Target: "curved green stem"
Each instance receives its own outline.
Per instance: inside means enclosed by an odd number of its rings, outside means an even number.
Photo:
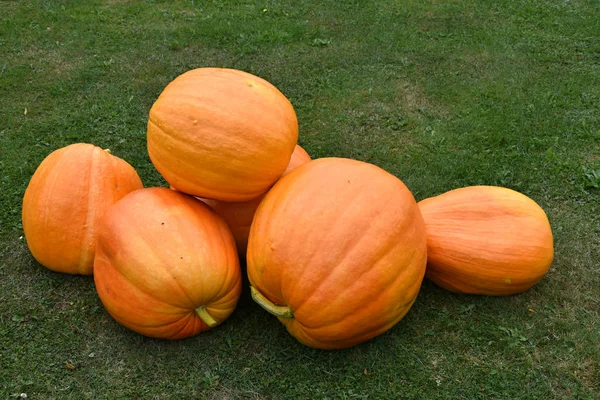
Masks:
[[[276,305],[259,292],[257,289],[250,285],[251,295],[254,301],[258,303],[261,307],[270,313],[280,318],[294,318],[294,315],[290,307],[286,306],[280,306]]]
[[[104,149],[105,152],[109,154],[112,154],[110,149]]]
[[[207,307],[203,305],[195,309],[195,311],[203,322],[205,322],[209,327],[213,327],[217,325],[218,325],[218,321],[213,318],[210,314],[206,308]]]

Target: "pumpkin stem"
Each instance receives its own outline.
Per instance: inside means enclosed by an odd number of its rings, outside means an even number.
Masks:
[[[109,154],[112,154],[110,149],[104,149],[105,152]]]
[[[209,327],[213,327],[217,325],[218,325],[218,321],[214,319],[212,315],[211,316],[207,309],[205,305],[204,305],[195,309],[195,311],[202,321],[206,323]]]
[[[286,318],[290,319],[295,317],[290,307],[286,306],[280,306],[276,305],[259,292],[257,289],[250,285],[251,295],[254,301],[258,303],[261,307],[270,313],[280,318]]]

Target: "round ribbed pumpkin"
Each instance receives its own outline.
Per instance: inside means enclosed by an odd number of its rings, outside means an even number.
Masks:
[[[33,175],[25,192],[22,207],[22,224],[29,249],[36,260],[44,266],[54,271],[75,274],[92,274],[98,222],[108,208],[128,193],[144,186],[133,167],[123,160],[92,144],[78,143],[54,151],[43,160]]]
[[[224,221],[207,206],[194,198],[165,188],[151,188],[137,191],[125,197],[111,208],[101,221],[94,267],[94,277],[98,294],[106,309],[115,320],[127,327],[146,336],[169,339],[177,339],[192,336],[219,324],[233,312],[241,293],[241,274],[233,237]]]
[[[244,202],[227,202],[209,199],[201,199],[207,204],[211,206],[227,223],[233,234],[240,257],[245,257],[247,246],[249,233],[253,218],[257,208],[264,197],[264,194],[254,199]],[[311,159],[307,152],[297,144],[289,164],[283,175],[286,174],[298,166],[310,161]]]
[[[352,346],[372,338],[391,328],[407,313],[416,298],[425,272],[426,256],[426,240],[424,223],[412,194],[400,180],[374,165],[350,159],[324,158],[306,163],[286,175],[270,190],[257,210],[250,232],[247,259],[247,267],[253,298],[265,309],[278,317],[292,335],[307,346],[324,349],[338,349]]]
[[[228,201],[247,201],[265,193],[283,173],[288,164],[298,137],[298,125],[295,112],[290,102],[281,92],[267,81],[248,73],[232,69],[210,68],[200,68],[186,72],[175,79],[166,87],[150,110],[147,135],[148,152],[153,163],[170,185],[185,193],[200,197]]]
[[[453,292],[488,295],[509,295],[525,291],[538,282],[548,271],[553,259],[553,238],[551,228],[545,212],[535,201],[520,193],[507,188],[488,186],[475,186],[458,189],[421,201],[419,205],[425,221],[428,241],[428,262],[426,276],[437,285]]]

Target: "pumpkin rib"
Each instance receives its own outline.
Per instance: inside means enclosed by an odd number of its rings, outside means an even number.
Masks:
[[[318,286],[311,290],[313,294],[319,290],[323,285],[335,275],[335,269],[345,261],[350,254],[349,249],[355,247],[366,235],[363,231],[363,235],[355,238],[354,242],[346,243],[345,250],[340,252],[341,259],[336,262],[333,268],[325,280],[321,281]],[[297,279],[287,281],[296,283],[288,290],[285,291],[292,296],[285,296],[283,293],[284,291],[283,284],[280,289],[281,297],[283,304],[290,305],[290,297],[294,297],[293,294],[297,285],[302,282],[305,275],[308,271],[308,269],[304,269],[300,274]],[[343,209],[340,215],[336,219],[333,226],[338,225],[344,220],[344,216],[351,210],[351,206]],[[309,296],[305,296],[303,300],[298,304],[294,304],[294,308],[293,312],[297,313],[310,298]],[[315,247],[305,264],[310,265],[315,256],[319,255],[319,248]],[[304,237],[300,240],[296,240],[292,239],[292,241],[303,242]],[[281,203],[281,208],[285,208],[285,198],[282,205]],[[331,226],[329,231],[336,231]],[[315,188],[314,191],[317,192],[321,188]],[[375,225],[371,224],[369,228],[373,227]],[[274,246],[271,242],[271,248]]]
[[[131,289],[136,290],[144,295],[149,297],[155,300],[168,306],[173,308],[182,310],[185,312],[189,311],[187,309],[180,306],[155,297],[153,293],[145,287],[143,289],[138,285],[136,281],[132,280],[128,275],[121,273],[118,275],[122,276],[127,283],[131,288]],[[109,263],[107,263],[111,269],[115,270],[115,272],[119,272],[114,269]]]
[[[257,78],[253,75],[244,71],[239,70],[235,69],[225,68],[220,69],[216,68],[204,68],[206,74],[203,74],[200,69],[193,70],[190,72],[197,72],[201,76],[205,75],[209,75],[213,77],[217,77],[225,81],[229,80],[229,77],[223,74],[226,70],[227,72],[238,76],[245,79],[252,79],[255,83]],[[269,82],[259,77],[263,81],[258,83],[260,86],[268,89],[274,94],[280,97],[285,97],[282,92]]]
[[[393,280],[385,285],[381,291],[377,294],[375,298],[371,299],[373,302],[377,302],[381,297],[397,285],[401,278],[406,278],[405,274],[413,271],[407,269],[403,269],[395,276]],[[380,257],[371,269],[365,269],[361,275],[355,279],[353,283],[338,294],[338,298],[342,296],[356,286],[356,284],[361,283],[361,279],[366,275],[365,272],[371,272],[375,274],[381,274],[377,267],[384,261],[390,262]],[[328,321],[320,325],[314,326],[310,326],[306,324],[302,324],[305,327],[312,330],[321,328],[326,326],[330,328],[343,322],[365,304],[360,304],[356,309],[350,310],[347,313],[337,320],[332,321]],[[422,274],[419,285],[425,275]],[[384,254],[392,251],[385,249],[383,250],[388,250]],[[327,305],[325,305],[324,311],[327,309]],[[416,256],[414,251],[413,249],[413,255]]]
[[[232,292],[236,292],[241,290],[241,273],[236,279],[234,283],[227,293],[220,296],[219,297],[215,296],[215,300],[209,303],[205,304],[206,307],[215,310],[220,311],[229,308],[231,302],[235,298],[230,298],[227,296],[233,296]]]
[[[223,281],[221,287],[218,292],[218,296],[215,296],[215,300],[207,305],[212,307],[214,303],[219,301],[224,298],[233,290],[238,286],[242,287],[241,286],[241,274],[237,274],[231,286],[232,287],[227,288],[225,284],[225,283],[229,281],[229,279]],[[225,287],[225,293],[221,294],[223,292],[221,292]],[[229,278],[229,272],[226,277]]]
[[[179,130],[173,129],[167,129],[164,125],[170,125],[161,120],[163,119],[157,115],[157,111],[150,114],[149,123],[153,124],[164,136],[167,136],[172,139],[186,145],[192,145],[200,147],[204,150],[213,150],[219,147],[215,145],[207,145],[208,143],[198,140],[193,140],[198,138],[198,135],[181,135]],[[216,135],[214,142],[218,143],[219,139],[228,137],[219,130],[213,124],[208,127],[204,127],[203,131],[210,130],[213,135]],[[202,107],[196,106],[200,111],[198,112],[209,114],[216,114],[218,109],[215,107],[209,108],[210,104],[203,104]],[[194,100],[198,100],[198,98],[194,97],[187,93],[182,93],[178,95],[177,102],[185,98],[190,98]],[[206,119],[205,123],[211,123],[213,118],[220,121],[222,118],[211,116],[210,119]],[[220,158],[216,154],[212,154],[214,159]],[[237,137],[244,139],[246,138],[242,135]],[[175,104],[170,108],[177,108]],[[225,112],[220,114],[225,117]],[[205,156],[210,157],[210,152]],[[227,164],[222,166],[227,169]]]
[[[181,284],[178,279],[175,278],[165,266],[164,264],[169,265],[169,261],[165,260],[161,257],[162,253],[155,251],[152,247],[148,246],[145,248],[150,251],[154,256],[162,262],[156,264],[161,264],[163,272],[174,281],[176,286],[185,299],[189,302],[188,307],[197,307],[195,303]],[[164,302],[168,304],[168,302]],[[173,306],[175,305],[169,304]]]
[[[220,107],[215,107],[214,103],[206,102],[201,106],[195,105],[201,114],[209,114],[211,117],[204,122],[210,124],[205,130],[210,130],[213,135],[216,135],[214,142],[218,143],[220,138],[226,139],[230,136],[217,129],[220,124],[213,124],[213,121],[223,121],[229,113],[222,111]],[[209,146],[201,145],[206,142],[195,140],[190,140],[198,137],[196,136],[187,136],[187,138],[178,134],[178,131],[171,129],[168,130],[162,127],[158,128],[163,132],[185,144],[193,144],[209,150],[219,149],[218,145]],[[208,100],[208,98],[196,96],[186,92],[177,95],[177,104],[172,101],[172,108],[177,108],[178,103],[180,107],[187,106],[189,101],[199,101]],[[157,122],[163,122],[155,111],[148,120],[158,127],[159,125]],[[256,142],[243,134],[235,136],[246,144]],[[238,121],[237,124],[243,124],[237,129],[241,132],[248,130],[248,125],[253,125],[244,121]],[[276,130],[269,133],[280,134]],[[213,158],[217,159],[221,158],[215,154]],[[240,109],[245,109],[244,105],[240,105]],[[156,122],[152,120],[153,115]],[[222,167],[227,168],[227,164]],[[183,99],[189,99],[187,102]],[[245,104],[246,107],[251,104]],[[210,153],[206,157],[210,157]]]
[[[186,329],[190,324],[190,321],[194,327],[195,325],[195,319],[198,318],[196,315],[190,315],[194,313],[192,312],[186,316],[186,321],[181,328],[181,329],[170,335],[170,338],[175,339],[179,337]]]
[[[153,294],[146,290],[142,290],[140,287],[130,280],[123,274],[118,274],[124,278],[124,282],[128,288],[127,290],[131,292],[137,292],[144,296],[173,308],[182,311],[166,314],[162,314],[168,318],[165,319],[169,322],[157,324],[140,324],[136,323],[130,319],[127,319],[121,316],[121,312],[114,310],[110,313],[113,317],[116,320],[121,324],[128,327],[130,326],[136,326],[142,328],[146,327],[149,328],[163,328],[178,323],[185,315],[189,313],[189,309],[183,308],[177,305],[174,305],[163,300],[156,298]],[[117,273],[116,269],[108,262],[102,264],[102,268],[110,268]]]
[[[172,325],[175,325],[182,322],[183,318],[189,313],[187,311],[186,313],[182,313],[182,316],[177,319],[172,321],[165,324],[159,324],[155,325],[149,324],[150,325],[142,324],[138,324],[138,323],[127,320],[126,322],[121,322],[126,320],[119,318],[115,318],[120,324],[125,326],[128,327],[128,325],[135,326],[141,328],[148,328],[153,329],[166,328]]]
[[[95,216],[95,208],[91,206],[95,193],[94,189],[96,182],[95,165],[97,164],[96,148],[93,148],[91,152],[88,185],[88,189],[86,218],[83,230],[81,252],[78,266],[78,270],[80,273],[82,268],[90,254],[86,245],[89,241],[93,233],[91,221],[93,221]]]
[[[118,322],[124,325],[128,325],[137,326],[143,328],[164,328],[181,322],[184,316],[188,315],[189,314],[188,310],[184,310],[187,312],[181,314],[179,318],[174,320],[170,322],[153,325],[154,324],[141,324],[133,322],[128,320],[126,324],[120,321]],[[122,318],[118,318],[121,319],[122,321]]]
[[[234,183],[227,185],[227,187],[224,181],[222,185],[228,189],[236,189],[240,193],[244,194],[248,201],[255,197],[259,196],[265,193],[269,188],[257,195],[253,192],[248,194],[247,191],[241,193],[239,186]],[[171,168],[167,167],[160,161],[150,155],[154,152],[152,149],[155,145],[155,141],[148,141],[148,152],[152,161],[157,167],[162,166],[161,170],[171,170]],[[165,127],[160,127],[155,123],[153,121],[149,120],[157,129],[163,132],[163,135],[170,139],[168,140],[178,138],[169,132],[171,131],[164,128]],[[177,157],[177,162],[184,164],[193,169],[197,164],[185,157]],[[209,196],[214,196],[214,190],[199,181],[195,182],[195,186],[200,186],[211,193],[206,198],[213,199]],[[204,170],[202,172],[204,176],[208,176],[212,178],[217,178],[222,174],[214,171]],[[252,180],[259,182],[261,181],[260,176],[255,176]],[[188,144],[190,143],[183,139],[179,140],[181,143]],[[220,171],[229,170],[225,164]],[[179,191],[179,190],[173,181],[172,185]],[[240,181],[240,179],[236,179],[235,181]],[[236,202],[234,199],[232,202]]]
[[[219,289],[215,298],[219,299],[224,296],[228,293],[230,293],[233,288],[235,288],[239,281],[241,281],[241,274],[236,274],[235,280],[230,288],[226,288],[225,286],[227,282],[230,282],[229,274],[235,272],[227,270],[226,274],[226,278],[222,280],[221,285]],[[228,246],[231,244],[226,242],[225,235],[221,235],[221,246]],[[220,228],[222,232],[227,229],[224,221]],[[222,295],[221,293],[225,287],[225,293]],[[212,209],[210,211],[217,215]],[[235,239],[233,245],[235,248]],[[209,208],[211,207],[206,206]]]
[[[158,301],[163,303],[171,307],[172,307],[188,311],[179,305],[174,304],[167,301],[163,299],[159,299],[151,290],[144,285],[139,285],[139,283],[127,274],[123,273],[123,271],[119,271],[121,276],[133,287],[144,294],[157,300]],[[190,302],[189,306],[194,306],[190,299],[187,295],[182,289],[179,283],[177,281],[177,286],[181,291],[186,299]],[[151,249],[149,246],[146,246],[145,249],[147,251]]]
[[[395,289],[397,290],[396,286],[401,279],[401,278],[406,279],[405,273],[413,272],[405,268],[395,277],[393,281],[384,287],[372,300],[375,304],[381,297],[387,294],[390,290]],[[308,327],[304,325],[306,327],[313,330],[321,328],[326,326],[329,328],[336,325],[341,323],[348,319],[351,316],[358,310],[354,310],[346,314],[343,319],[333,322],[319,326],[315,327]],[[383,321],[385,323],[374,326],[372,330],[367,332],[373,332],[386,326],[387,322]],[[422,281],[424,277],[424,273],[423,273],[420,280],[416,280],[413,284],[420,286]],[[343,338],[343,340],[352,340],[356,337],[360,336],[360,334],[355,335],[357,336]],[[398,321],[403,318],[406,313],[399,316]],[[406,290],[408,292],[412,292],[412,290]],[[411,301],[414,302],[416,297]],[[352,288],[348,288],[345,290],[349,290]],[[394,322],[392,325],[396,324]],[[408,309],[405,311],[408,312]],[[408,288],[412,289],[412,287]]]
[[[410,303],[405,313],[401,314],[395,319],[391,321],[386,325],[379,326],[369,330],[369,331],[357,333],[357,334],[350,337],[346,337],[342,339],[329,339],[325,340],[316,338],[307,332],[307,331],[303,325],[298,323],[296,326],[303,332],[305,338],[309,338],[311,342],[318,342],[321,347],[324,343],[326,345],[319,348],[329,349],[327,348],[335,349],[355,344],[357,342],[362,342],[373,338],[393,328],[408,312],[416,300],[416,296]],[[381,329],[385,327],[382,331]]]
[[[401,320],[403,319],[416,301],[416,297],[407,303],[407,308],[406,312],[400,314],[393,320],[388,323],[372,329],[366,332],[342,339],[337,340],[335,339],[329,339],[326,341],[332,344],[339,343],[353,343],[357,341],[361,342],[372,338],[390,330]]]
[[[326,278],[319,283],[312,291],[311,296],[304,296],[304,299],[300,303],[294,305],[294,312],[297,313],[307,301],[327,283],[335,277],[337,278],[335,271],[338,270],[340,265],[345,265],[344,262],[351,254],[350,248],[351,249],[356,247],[366,235],[366,231],[365,234],[357,237],[352,241],[346,244],[344,251],[340,252],[341,260],[337,261]],[[347,207],[336,220],[334,224],[338,223],[343,220],[343,216],[351,209]],[[356,278],[355,282],[360,280],[363,274],[369,271],[368,269],[364,269],[359,277]],[[303,272],[295,282],[297,284],[302,281],[302,278],[306,269]],[[336,230],[330,227],[331,231],[335,231]],[[374,225],[370,225],[371,228]],[[283,292],[283,286],[281,291]]]

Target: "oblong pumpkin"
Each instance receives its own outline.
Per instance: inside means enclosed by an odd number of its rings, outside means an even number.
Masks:
[[[39,166],[32,177],[25,192],[22,207],[22,221],[24,233],[29,249],[36,260],[45,267],[58,272],[87,275],[92,274],[98,223],[108,208],[131,191],[143,188],[142,182],[134,168],[125,161],[91,144],[77,143],[56,150],[46,157]]]
[[[413,195],[400,180],[376,166],[355,160],[335,158],[323,158],[306,163],[286,175],[270,190],[257,210],[250,232],[247,257],[247,269],[254,299],[268,311],[276,315],[294,337],[307,346],[324,349],[338,349],[352,346],[372,338],[391,328],[406,314],[416,298],[425,272],[426,256],[426,240],[424,224]]]
[[[106,309],[113,318],[123,325],[146,336],[169,339],[177,339],[191,336],[222,323],[233,311],[241,293],[241,274],[233,238],[224,221],[203,203],[189,196],[164,188],[150,188],[134,192],[122,199],[109,210],[101,221],[94,267],[94,278],[98,294]]]
[[[298,137],[298,125],[295,112],[290,102],[280,91],[268,82],[254,75],[233,69],[211,68],[199,68],[184,73],[171,82],[160,95],[150,110],[147,134],[148,152],[153,163],[169,184],[181,191],[199,197],[230,201],[247,201],[265,193],[283,173],[288,164]]]
[[[507,188],[488,186],[472,186],[449,191],[438,196],[422,200],[419,204],[426,225],[428,244],[428,262],[426,277],[441,287],[454,292],[487,295],[509,295],[525,291],[537,283],[548,271],[553,259],[553,238],[550,224],[544,211],[536,202],[523,194]]]
[[[247,247],[249,233],[253,218],[257,208],[264,197],[264,194],[254,199],[243,202],[228,202],[210,199],[201,199],[220,215],[226,222],[231,230],[236,242],[236,246],[241,257],[245,258]],[[307,152],[301,146],[297,145],[296,146],[289,163],[283,175],[285,175],[295,168],[311,160]]]

